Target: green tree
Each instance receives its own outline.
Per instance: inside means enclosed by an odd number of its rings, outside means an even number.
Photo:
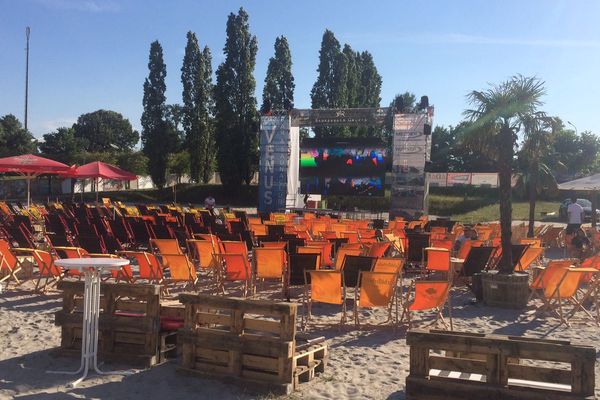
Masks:
[[[84,139],[86,146],[86,150],[90,152],[110,152],[130,150],[136,145],[139,139],[139,135],[137,131],[133,130],[131,123],[118,112],[103,109],[80,115],[77,121],[73,126],[75,138]]]
[[[346,94],[345,106],[351,108],[356,108],[362,106],[359,99],[359,93],[361,81],[360,81],[362,69],[360,54],[353,50],[350,45],[345,44],[342,51],[344,58],[346,78],[346,83],[345,96]]]
[[[375,108],[380,107],[381,99],[381,93],[382,79],[376,67],[371,53],[367,51],[363,51],[360,55],[356,54],[359,60],[359,81],[357,94],[356,107],[362,107]],[[412,96],[412,103],[416,101],[413,94]],[[408,92],[404,94],[410,96]]]
[[[190,171],[190,154],[184,150],[179,152],[170,154],[168,160],[168,172],[177,176],[177,183],[181,183],[181,177]]]
[[[523,130],[525,135],[525,139],[518,154],[518,160],[521,168],[521,173],[517,185],[526,188],[529,200],[529,210],[528,237],[534,237],[535,211],[537,197],[542,191],[557,192],[558,188],[557,182],[551,170],[542,160],[542,155],[548,152],[552,145],[554,137],[555,119],[543,116],[541,117],[534,115],[527,118],[523,121]]]
[[[311,106],[313,109],[328,108],[342,108],[347,107],[347,103],[348,97],[346,93],[347,87],[347,67],[346,58],[341,49],[339,42],[331,31],[325,30],[322,40],[319,55],[318,77],[311,91]],[[335,136],[340,132],[340,128],[328,127],[314,128],[316,137],[322,137]]]
[[[142,148],[144,153],[151,161],[149,165],[149,171],[153,181],[159,188],[165,187],[166,179],[167,159],[170,148],[169,137],[173,132],[173,127],[166,121],[165,116],[166,86],[165,81],[166,73],[166,66],[163,60],[163,52],[162,47],[158,41],[155,41],[151,44],[148,64],[149,74],[144,83],[144,87],[143,106],[144,110],[141,118],[142,132]]]
[[[512,202],[511,193],[511,180],[513,168],[514,149],[516,145],[517,135],[525,121],[531,118],[545,116],[536,110],[542,105],[541,98],[545,93],[543,82],[536,78],[517,75],[507,81],[483,91],[473,91],[467,96],[470,102],[475,108],[466,110],[464,114],[473,122],[473,129],[468,140],[479,145],[480,149],[491,154],[497,154],[499,181],[499,195],[502,255],[499,265],[500,272],[506,274],[512,273],[514,268],[511,247]]]
[[[23,127],[20,121],[13,114],[8,114],[0,118],[0,157],[5,157],[32,153],[36,153],[36,142],[33,136],[27,131]]]
[[[295,83],[292,73],[292,60],[288,42],[285,36],[281,36],[276,38],[274,46],[275,52],[275,56],[270,58],[265,79],[265,84],[263,88],[262,103],[261,109],[264,111],[269,110],[288,110],[293,108]]]
[[[116,161],[118,166],[123,169],[137,175],[146,175],[148,172],[149,159],[143,152],[139,151],[132,151],[128,152],[124,152],[119,154]]]
[[[76,137],[74,128],[60,127],[56,131],[43,135],[43,140],[39,144],[39,149],[42,154],[69,165],[76,163],[80,159],[81,153],[85,151],[87,144],[85,139]]]
[[[255,67],[257,48],[257,39],[249,32],[248,14],[241,7],[237,15],[232,13],[228,17],[226,33],[227,38],[224,49],[225,59],[218,68],[216,74],[217,81],[215,91],[216,138],[218,149],[217,160],[222,182],[230,190],[237,190],[242,182],[249,184],[258,166],[258,118],[256,98],[254,97],[255,83],[253,72]]]
[[[207,182],[212,174],[214,162],[214,143],[212,128],[212,70],[210,49],[206,46],[202,52],[195,34],[188,31],[186,49],[181,74],[181,78],[183,86],[183,121],[186,147],[189,153],[191,178],[197,182],[203,181]]]

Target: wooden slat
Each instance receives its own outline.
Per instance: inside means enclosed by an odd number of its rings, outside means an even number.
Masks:
[[[195,349],[195,356],[203,361],[208,361],[222,364],[227,365],[229,361],[229,351],[222,351],[209,349],[205,348],[197,347]],[[202,361],[198,360],[196,361]]]
[[[244,318],[244,329],[247,329],[272,333],[280,334],[281,328],[281,323],[278,321],[273,321],[265,320],[250,318]]]
[[[213,324],[231,326],[232,324],[232,319],[231,315],[197,312],[195,316],[196,323],[201,324]]]
[[[142,345],[146,343],[146,339],[145,334],[141,334],[122,332],[115,332],[114,340],[117,342],[132,344],[137,344]]]
[[[278,372],[279,358],[264,357],[260,356],[248,355],[242,354],[242,366],[254,369],[273,372]]]
[[[513,378],[532,381],[557,383],[558,384],[564,384],[571,385],[571,370],[566,370],[542,367],[538,367],[513,364],[508,364],[508,372],[509,378]]]

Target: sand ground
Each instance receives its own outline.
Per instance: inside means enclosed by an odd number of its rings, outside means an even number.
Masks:
[[[279,398],[268,394],[256,396],[245,392],[243,388],[208,379],[183,376],[176,373],[177,361],[172,361],[147,370],[136,370],[130,375],[92,375],[75,389],[65,387],[72,377],[64,375],[47,374],[45,370],[75,370],[79,364],[79,359],[52,356],[50,352],[60,344],[60,329],[54,325],[54,313],[62,306],[58,291],[40,295],[18,287],[0,293],[0,399],[68,399],[73,398],[106,399],[234,399]],[[330,357],[326,372],[313,381],[301,385],[300,390],[289,396],[280,398],[299,399],[404,399],[404,382],[409,370],[408,351],[405,341],[406,327],[401,325],[398,329],[382,325],[387,316],[384,310],[361,311],[360,315],[367,324],[357,331],[352,323],[341,329],[336,326],[340,316],[338,307],[317,304],[314,308],[314,324],[309,327],[309,332],[327,337],[330,348]],[[572,329],[558,323],[558,319],[549,317],[536,318],[534,305],[523,311],[499,309],[476,304],[468,292],[457,290],[452,293],[454,330],[568,340],[574,343],[596,346],[600,343],[600,328],[591,321],[580,318],[572,320]],[[600,363],[596,362],[596,395],[600,396]],[[106,370],[127,369],[125,365],[107,364],[100,367]],[[426,322],[432,318],[430,313],[419,317]]]

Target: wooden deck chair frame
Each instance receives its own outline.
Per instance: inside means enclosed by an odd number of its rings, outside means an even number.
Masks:
[[[53,265],[54,259],[52,253],[36,249],[18,249],[18,253],[29,255],[34,261],[38,268],[38,276],[34,291],[43,294],[48,287],[54,287],[63,279],[66,274],[62,269]],[[46,254],[50,257],[52,265],[49,265],[41,254]],[[55,274],[51,271],[53,266],[60,273]],[[45,279],[44,284],[40,286],[42,279]]]
[[[121,251],[116,254],[127,258],[134,258],[139,265],[139,258],[145,260],[148,266],[148,270],[150,271],[150,278],[147,280],[151,283],[161,284],[164,280],[164,276],[162,273],[162,266],[159,261],[157,257],[153,254],[148,252],[142,251]],[[159,268],[161,268],[161,275],[158,274],[158,272],[154,271],[151,260],[150,261],[149,255],[155,258],[157,262]],[[134,282],[138,280],[134,278]],[[144,278],[138,278],[140,279],[148,279]]]
[[[185,262],[188,269],[188,275],[189,279],[182,280],[170,278],[164,278],[163,284],[167,286],[174,285],[178,283],[184,283],[184,288],[190,288],[193,290],[197,289],[198,280],[198,276],[196,272],[194,264],[186,255],[182,254],[160,254],[163,258],[163,264],[168,268],[171,274],[172,263],[173,259],[183,259]]]
[[[596,311],[596,316],[594,319],[597,325],[600,325],[600,270],[592,271],[593,268],[587,268],[590,270],[585,274],[592,274],[592,277],[588,284],[587,290],[585,290],[581,299],[577,301],[578,303],[566,318],[567,321],[574,316],[574,315],[579,309],[583,309],[584,312],[590,316],[592,315],[585,309],[584,304],[589,303],[593,305]]]
[[[383,324],[390,322],[394,326],[396,326],[398,321],[398,302],[397,283],[400,275],[397,273],[367,271],[360,271],[357,285],[355,289],[355,293],[354,306],[353,310],[355,326],[359,329],[360,325],[358,310],[360,303],[362,292],[362,288],[363,280],[365,276],[378,276],[381,278],[391,278],[393,282],[391,285],[391,292],[388,304],[380,307],[386,307],[388,314],[388,319]],[[395,313],[393,311],[395,305]],[[372,307],[364,307],[367,308],[374,308]]]
[[[342,312],[341,319],[339,325],[340,327],[344,325],[346,321],[346,287],[344,281],[343,271],[323,270],[314,270],[306,271],[305,269],[304,305],[305,313],[303,320],[303,331],[307,328],[308,324],[312,317],[312,305],[313,301],[312,296],[312,285],[314,282],[312,275],[325,274],[335,274],[340,276],[340,282],[342,294],[341,304]],[[309,285],[307,275],[311,275],[311,282]],[[309,291],[309,286],[311,287]]]
[[[577,310],[581,309],[590,319],[595,320],[589,311],[585,309],[581,303],[576,297],[581,281],[582,276],[586,273],[594,272],[589,268],[566,268],[551,278],[553,282],[548,285],[554,285],[554,288],[549,296],[544,292],[545,301],[543,306],[539,309],[539,313],[545,313],[552,312],[558,316],[560,323],[572,327],[564,315],[563,305],[565,302],[575,306],[570,315],[572,317]],[[561,294],[562,285],[567,282],[572,285],[575,284],[571,294]],[[570,278],[577,282],[569,282]]]
[[[282,295],[284,299],[288,291],[287,289],[289,280],[288,275],[289,274],[288,267],[288,258],[287,254],[285,250],[280,248],[261,248],[254,248],[253,251],[252,265],[253,267],[253,294],[256,294],[259,278],[264,287],[264,279],[279,279],[282,283]],[[258,262],[259,258],[256,254],[261,252],[272,253],[279,253],[283,255],[282,260],[283,262],[281,268],[281,274],[278,278],[272,277],[263,277],[259,276],[259,267]]]
[[[218,270],[218,290],[221,294],[225,295],[225,282],[229,281],[231,282],[240,281],[244,281],[243,292],[243,297],[247,297],[249,293],[252,293],[253,289],[253,280],[254,282],[252,267],[248,261],[243,254],[238,254],[220,253],[215,255],[217,260]],[[227,267],[225,259],[230,256],[237,256],[241,257],[244,261],[244,265],[245,269],[246,279],[242,280],[242,279],[231,280],[226,278]]]
[[[537,271],[537,275],[534,272],[532,282],[530,286],[531,292],[529,297],[528,302],[532,300],[537,297],[545,303],[546,300],[543,294],[537,291],[544,291],[544,287],[542,284],[547,274],[554,269],[557,269],[552,273],[559,273],[560,268],[569,268],[569,266],[576,263],[576,259],[562,259],[558,260],[553,260],[544,268],[535,268],[532,270]],[[562,267],[559,263],[563,264]]]
[[[8,251],[13,256],[15,261],[13,266],[9,264],[8,257],[4,252],[0,252],[0,271],[7,270],[8,274],[0,279],[0,284],[5,281],[7,281],[6,285],[7,289],[11,280],[15,281],[16,286],[20,286],[23,282],[15,275],[22,270],[22,264],[15,255],[8,245],[7,241],[7,248],[3,251]]]
[[[453,330],[452,308],[450,294],[451,284],[447,281],[413,281],[409,289],[406,293],[406,296],[404,300],[402,315],[400,319],[400,324],[404,320],[404,316],[406,315],[408,324],[408,329],[412,328],[411,312],[409,308],[414,302],[414,298],[411,302],[410,297],[411,292],[416,294],[416,287],[420,282],[427,283],[444,283],[448,285],[445,302],[438,307],[434,309],[436,313],[436,318],[428,325],[430,326],[435,324],[439,321],[441,321],[443,326],[447,329]],[[450,324],[447,323],[442,314],[444,306],[448,306],[449,320]]]

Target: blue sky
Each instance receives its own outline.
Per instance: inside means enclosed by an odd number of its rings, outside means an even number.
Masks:
[[[470,90],[486,88],[489,83],[498,83],[514,74],[535,75],[546,81],[547,92],[545,110],[575,124],[579,131],[588,130],[600,134],[600,122],[596,108],[600,98],[600,29],[597,18],[600,13],[600,2],[579,0],[415,1],[284,1],[100,0],[0,0],[0,116],[11,112],[22,119],[24,99],[25,27],[31,26],[29,127],[37,138],[60,126],[70,126],[80,114],[103,108],[120,112],[139,130],[142,107],[142,86],[146,74],[150,41],[158,39],[163,46],[167,68],[168,103],[179,103],[181,99],[180,71],[187,31],[195,31],[202,45],[207,44],[213,52],[213,69],[222,61],[227,15],[242,6],[249,12],[251,31],[258,37],[259,49],[255,73],[259,103],[268,60],[272,56],[275,37],[284,34],[290,42],[296,86],[296,108],[310,108],[310,90],[315,80],[320,42],[324,29],[330,28],[342,43],[348,43],[356,50],[370,50],[383,80],[382,105],[387,105],[396,93],[411,91],[418,96],[426,94],[435,106],[435,124],[445,125],[458,123],[467,104],[465,96]]]

